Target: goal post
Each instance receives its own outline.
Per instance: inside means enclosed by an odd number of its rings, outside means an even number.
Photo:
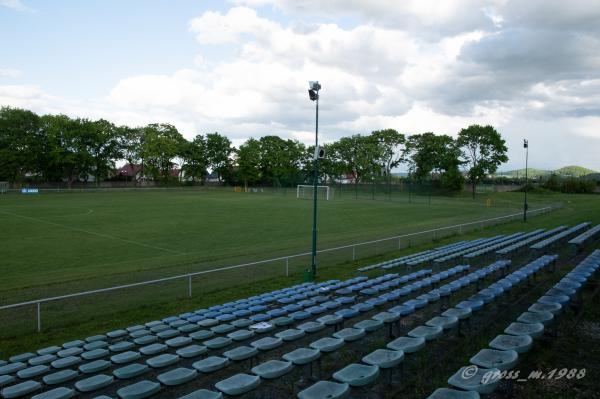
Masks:
[[[297,199],[313,199],[313,193],[314,187],[311,185],[297,185]],[[328,200],[332,200],[333,196],[334,190],[328,186],[317,186],[317,195],[319,199]]]
[[[10,187],[9,186],[9,182],[5,181],[0,181],[0,194],[4,194],[8,192]]]

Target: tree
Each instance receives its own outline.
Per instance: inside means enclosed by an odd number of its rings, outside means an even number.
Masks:
[[[372,136],[363,136],[359,134],[349,137],[343,137],[332,146],[334,151],[334,157],[338,167],[343,168],[344,173],[352,172],[355,184],[355,190],[357,190],[357,185],[364,180],[372,178],[380,172],[380,165],[377,164],[377,160],[381,158],[381,152],[376,139]]]
[[[244,183],[245,191],[247,191],[249,184],[254,184],[260,181],[261,177],[260,169],[261,159],[261,146],[259,141],[253,138],[249,138],[246,142],[242,144],[236,152],[236,156],[238,171],[240,178]]]
[[[476,188],[477,183],[487,175],[495,173],[499,165],[508,161],[506,145],[500,134],[491,126],[472,125],[459,132],[457,143],[461,149],[464,163],[468,165],[467,175],[472,187],[472,193],[474,199]]]
[[[382,130],[373,131],[371,135],[377,143],[379,148],[378,152],[380,157],[378,162],[383,169],[391,185],[391,170],[399,165],[402,161],[402,146],[405,144],[406,140],[405,136],[393,129],[386,129]]]
[[[34,113],[30,111],[22,109],[6,107],[0,108],[0,180],[5,180],[13,182],[21,181],[29,174],[34,174],[40,172],[42,160],[41,155],[43,151],[43,140],[40,139],[40,118]]]
[[[153,177],[164,181],[171,180],[172,176],[171,173],[172,169],[175,164],[174,159],[181,155],[185,140],[175,127],[169,124],[150,124],[144,128],[144,135],[142,143],[142,147],[141,158],[145,161],[148,171]]]
[[[183,146],[183,150],[181,155],[183,162],[182,169],[185,173],[186,177],[191,177],[194,183],[198,178],[204,185],[208,164],[206,140],[203,135],[198,135],[190,142],[186,142]]]
[[[220,181],[231,165],[231,156],[235,149],[231,145],[231,141],[226,137],[216,133],[210,133],[206,135],[206,149],[208,165],[213,171],[217,173],[217,176]]]
[[[121,157],[118,133],[114,125],[103,119],[91,122],[87,120],[80,121],[87,131],[88,147],[88,151],[93,160],[93,166],[91,172],[94,176],[97,186],[101,180],[105,179],[114,168],[115,160]]]
[[[263,136],[259,141],[260,145],[260,165],[261,175],[264,180],[274,186],[283,186],[288,185],[293,186],[296,182],[301,171],[302,165],[302,159],[306,157],[306,149],[304,145],[295,140],[285,140],[277,136]]]
[[[142,143],[144,135],[144,129],[139,127],[133,128],[126,126],[120,126],[116,128],[116,133],[118,142],[120,157],[126,161],[132,167],[132,171],[134,171],[133,167],[139,162],[143,164],[142,151],[143,153]],[[134,173],[133,180],[135,185],[137,183],[137,178]],[[143,174],[143,167],[142,172]]]

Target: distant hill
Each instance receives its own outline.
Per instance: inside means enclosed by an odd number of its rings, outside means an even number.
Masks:
[[[531,177],[546,176],[554,173],[561,176],[570,176],[579,177],[597,173],[599,173],[595,171],[584,167],[578,166],[568,166],[553,170],[544,170],[532,168],[528,168],[528,175]],[[495,176],[500,177],[507,177],[511,178],[524,177],[525,175],[525,169],[518,169],[509,171],[496,173]]]

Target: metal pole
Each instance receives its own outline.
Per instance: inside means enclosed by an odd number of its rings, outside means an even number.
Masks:
[[[528,205],[527,201],[528,181],[528,140],[524,140],[524,146],[526,150],[526,159],[525,180],[524,201],[524,206],[523,221],[527,223],[527,215]]]
[[[289,258],[286,258],[286,277],[289,277]]]
[[[313,280],[316,276],[317,272],[317,201],[318,170],[318,153],[317,155],[318,147],[318,119],[319,101],[318,92],[317,90],[316,107],[315,137],[315,157],[314,161],[313,194],[313,218],[312,241],[312,252],[311,273]]]
[[[38,333],[41,332],[41,306],[40,302],[37,302],[37,329]]]
[[[191,299],[192,295],[192,278],[191,274],[188,278],[188,295]]]

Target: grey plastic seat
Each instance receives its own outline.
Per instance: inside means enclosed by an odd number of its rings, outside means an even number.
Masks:
[[[57,356],[53,354],[46,354],[29,359],[28,362],[31,366],[35,366],[43,364],[48,364],[57,359]]]
[[[300,399],[341,399],[347,397],[350,389],[349,384],[345,383],[338,383],[327,381],[320,381],[298,393],[297,397]]]
[[[316,360],[320,357],[320,352],[318,349],[308,348],[299,348],[285,354],[281,357],[284,359],[291,362],[296,365],[304,365]]]
[[[219,349],[225,347],[229,345],[233,342],[232,339],[225,337],[217,337],[210,340],[205,341],[204,340],[203,345],[210,349]]]
[[[359,322],[355,323],[353,327],[357,329],[361,329],[365,331],[366,332],[372,332],[377,330],[383,327],[384,323],[383,322],[379,320],[370,319],[366,319]]]
[[[324,324],[328,326],[337,325],[343,322],[344,318],[340,316],[335,314],[331,314],[323,316],[317,318],[317,321]]]
[[[131,349],[136,345],[132,342],[128,341],[122,341],[115,344],[111,345],[110,345],[108,349],[112,352],[121,352],[126,351]],[[103,349],[99,349],[97,350],[101,350]]]
[[[193,344],[195,345],[190,345],[186,347],[178,349],[176,352],[176,354],[183,358],[191,358],[196,357],[206,352],[207,352],[207,348],[204,346],[197,345]]]
[[[333,374],[333,378],[338,381],[349,384],[350,386],[357,387],[366,385],[372,383],[379,375],[379,367],[371,365],[351,364]]]
[[[248,319],[242,318],[243,319],[232,320],[230,324],[237,328],[243,328],[247,327],[252,324],[253,324],[253,321]],[[221,395],[221,393],[217,393],[220,395]]]
[[[544,329],[544,325],[542,323],[526,324],[528,323],[512,322],[504,331],[506,334],[519,336],[522,335],[527,335],[533,337],[531,338],[536,338],[540,337],[543,333]]]
[[[501,334],[494,338],[489,344],[490,348],[501,350],[513,350],[520,354],[528,352],[531,348],[533,343],[532,337],[528,335],[522,335],[518,336]]]
[[[160,343],[157,343],[142,347],[139,351],[144,355],[149,356],[157,354],[164,351],[168,349],[169,348],[165,345]]]
[[[82,352],[81,357],[85,360],[95,360],[106,356],[110,353],[107,349],[99,348],[100,349],[95,349],[90,351]]]
[[[145,373],[150,370],[149,365],[137,363],[133,363],[126,366],[118,368],[113,371],[114,376],[119,379],[127,379],[135,377]]]
[[[400,337],[389,343],[386,345],[389,349],[401,351],[405,353],[412,353],[416,352],[424,347],[426,342],[425,338],[421,337],[417,338],[413,337]]]
[[[513,350],[505,350],[483,349],[470,359],[471,363],[480,367],[489,369],[496,368],[500,370],[509,370],[514,368],[518,361],[518,353]]]
[[[338,331],[333,334],[333,337],[337,338],[342,339],[346,342],[350,342],[355,341],[365,336],[366,334],[365,330],[356,328],[345,328],[339,331]]]
[[[442,313],[442,316],[452,317],[456,317],[460,320],[466,319],[468,318],[472,315],[472,311],[471,309],[467,307],[468,308],[451,308],[447,310]]]
[[[16,379],[14,376],[6,374],[7,375],[0,375],[0,388],[7,386],[13,383]],[[36,366],[34,367],[38,367],[40,366]]]
[[[46,375],[42,378],[43,382],[47,385],[54,385],[61,384],[72,379],[76,378],[79,374],[77,371],[68,369],[66,370],[58,371],[58,372]]]
[[[532,305],[528,308],[529,313],[530,312],[549,312],[555,315],[561,313],[563,306],[558,303],[552,303],[544,304],[540,303],[536,303]]]
[[[256,388],[260,385],[260,377],[252,375],[241,373],[233,376],[224,380],[218,382],[214,385],[218,390],[228,395],[235,396],[243,394],[252,390]]]
[[[72,389],[64,387],[59,387],[33,396],[32,395],[31,399],[68,399],[74,397],[77,393]]]
[[[37,356],[36,355],[36,354],[29,352],[25,353],[24,353],[17,355],[12,356],[9,358],[9,362],[11,363],[26,362],[30,359]],[[0,367],[6,366],[9,363],[5,361],[0,361]]]
[[[99,359],[79,366],[79,371],[85,374],[94,374],[106,369],[110,367],[112,363],[109,361]]]
[[[268,361],[260,364],[251,369],[252,373],[253,373],[265,379],[274,379],[282,376],[292,371],[293,367],[293,363],[289,361],[273,360]]]
[[[208,373],[213,372],[225,367],[229,364],[229,359],[222,357],[215,356],[211,356],[194,363],[192,366],[197,370],[204,373]]]
[[[42,385],[38,382],[33,380],[28,380],[15,385],[10,386],[2,389],[1,393],[3,398],[8,399],[22,397],[29,394],[41,389]]]
[[[183,384],[190,381],[195,378],[198,374],[197,370],[188,368],[176,368],[176,369],[168,371],[157,376],[158,381],[163,384],[167,386],[174,386]]]
[[[81,362],[83,360],[79,357],[75,356],[68,356],[70,357],[62,358],[58,359],[52,362],[51,361],[51,366],[56,369],[58,369],[67,368],[75,365]]]
[[[22,362],[13,362],[15,363],[10,363],[1,367],[0,368],[0,375],[4,375],[11,374],[23,369],[27,368],[27,364]]]
[[[435,327],[440,327],[445,330],[453,328],[457,326],[458,322],[458,318],[454,316],[436,316],[424,323],[428,326]]]
[[[373,320],[379,321],[383,323],[391,323],[395,322],[399,320],[401,316],[399,313],[389,312],[380,312],[372,317]]]
[[[180,397],[177,399],[223,399],[223,395],[221,392],[217,392],[204,389],[200,389],[188,394]]]
[[[145,335],[145,336],[137,338],[134,339],[134,343],[137,345],[141,345],[143,346],[151,344],[156,342],[159,340],[157,336],[153,335]]]
[[[56,346],[52,346],[44,348],[38,350],[37,353],[37,354],[42,356],[45,355],[50,354],[54,354],[63,349],[63,348]]]
[[[248,346],[240,346],[223,353],[223,355],[229,359],[235,361],[242,361],[257,356],[259,352],[257,348]]]
[[[518,322],[529,324],[542,323],[545,327],[552,323],[554,317],[551,312],[523,312],[517,319]]]
[[[58,357],[65,358],[63,357],[75,356],[80,354],[85,350],[81,347],[71,347],[71,348],[60,350],[62,351],[57,352]]]
[[[122,399],[141,399],[149,397],[159,392],[162,386],[159,383],[147,380],[144,380],[122,388],[120,388],[117,392],[118,397]]]
[[[127,335],[127,331],[126,331],[122,329],[117,329],[119,330],[114,330],[107,333],[106,336],[113,339],[115,338],[119,338],[124,336]]]
[[[251,344],[250,345],[258,349],[258,350],[265,351],[273,349],[282,345],[283,342],[281,338],[273,337],[267,337],[251,342]]]
[[[47,372],[50,368],[49,366],[45,365],[36,365],[38,366],[33,366],[25,369],[19,370],[16,374],[18,378],[23,379],[30,379],[43,374]],[[1,383],[0,386],[2,385]],[[8,384],[3,384],[6,385]]]
[[[310,343],[309,346],[314,349],[316,349],[322,352],[332,352],[340,348],[344,345],[345,341],[341,338],[325,337]]]
[[[316,332],[324,329],[325,328],[325,324],[318,322],[313,321],[309,321],[301,324],[297,326],[297,328],[305,332],[310,333]]]
[[[480,399],[479,393],[475,391],[462,391],[452,389],[444,388],[439,388],[434,391],[427,399]]]
[[[114,381],[114,377],[103,374],[99,374],[82,380],[80,380],[75,383],[75,387],[78,391],[83,392],[91,392],[105,387],[109,385]]]
[[[301,338],[305,336],[305,332],[303,330],[295,329],[289,329],[277,333],[274,335],[278,338],[282,339],[283,341],[288,342],[296,340]]]
[[[80,347],[84,345],[85,343],[85,341],[79,340],[73,340],[75,341],[70,341],[63,344],[62,347],[66,349],[72,348],[75,347]]]
[[[235,326],[232,325],[227,323],[223,323],[225,324],[220,324],[216,326],[210,328],[211,330],[212,331],[218,334],[221,334],[230,332],[234,330],[235,330]]]
[[[168,354],[162,354],[146,360],[146,364],[153,368],[161,368],[166,367],[177,363],[181,358],[177,355],[166,353]]]
[[[394,367],[401,363],[404,359],[404,355],[403,351],[399,351],[386,349],[377,349],[369,354],[362,358],[362,361],[367,364],[377,366],[382,369],[386,369]]]
[[[461,367],[457,372],[448,379],[448,384],[467,391],[475,391],[481,394],[491,394],[496,388],[500,381],[500,370],[494,368],[490,369],[472,368],[473,372],[466,371],[468,367]]]
[[[227,333],[227,337],[235,341],[243,341],[250,338],[254,336],[254,332],[249,330],[242,329],[234,331],[228,334]]]
[[[165,342],[166,345],[172,348],[178,348],[189,344],[192,342],[192,338],[188,337],[180,336],[178,337],[172,338],[166,341]]]
[[[139,352],[133,351],[126,351],[113,356],[110,358],[111,362],[115,363],[116,364],[122,364],[129,363],[138,359],[141,358],[141,354]]]
[[[199,341],[205,340],[212,337],[215,333],[213,331],[207,330],[200,330],[193,333],[189,334],[189,337],[195,340],[201,340]]]
[[[430,341],[439,338],[443,332],[443,328],[438,326],[433,327],[431,326],[419,326],[409,331],[407,335],[414,338],[425,338],[425,340]]]
[[[277,327],[286,326],[294,323],[294,321],[292,318],[285,316],[280,316],[282,317],[278,317],[271,320],[269,321],[275,326],[279,326]]]

